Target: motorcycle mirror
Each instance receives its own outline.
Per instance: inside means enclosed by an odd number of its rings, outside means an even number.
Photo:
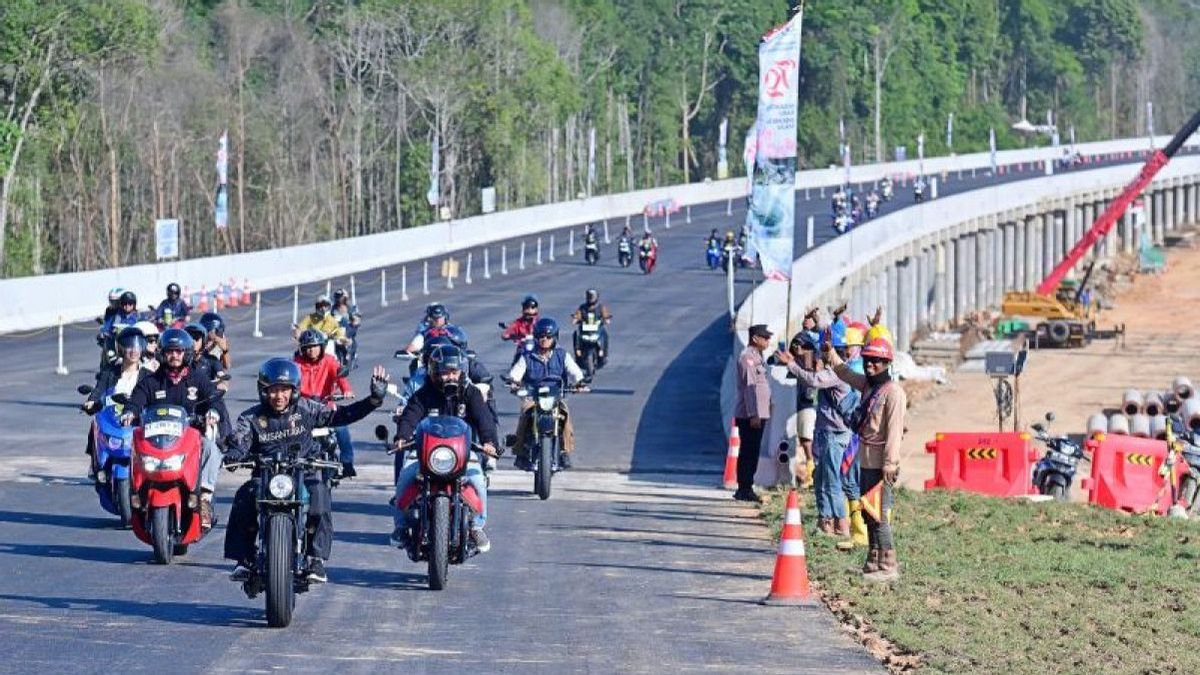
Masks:
[[[1049,422],[1053,422],[1055,419],[1055,415],[1052,411],[1045,413],[1045,419]]]
[[[1035,431],[1039,432],[1043,432],[1045,431],[1045,427],[1040,422],[1032,424],[1032,427]]]
[[[468,359],[473,360],[477,358],[477,353],[473,350],[465,350],[464,353]]]
[[[93,387],[86,385],[79,385],[77,388],[77,392],[82,395],[89,395],[93,391]]]
[[[121,393],[116,393],[112,395],[111,399],[116,403],[123,406],[129,404],[129,398],[127,394]]]
[[[374,429],[374,434],[377,439],[381,441],[388,441],[388,430],[386,426],[382,425],[376,425]]]

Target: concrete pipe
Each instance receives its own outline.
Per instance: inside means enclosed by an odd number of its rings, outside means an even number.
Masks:
[[[1150,437],[1150,417],[1145,414],[1138,414],[1130,417],[1129,422],[1129,434],[1135,437],[1146,438]]]
[[[1108,420],[1108,433],[1116,435],[1129,435],[1130,428],[1129,419],[1124,413],[1113,413]]]
[[[1157,392],[1146,392],[1142,412],[1146,415],[1150,417],[1158,416],[1163,414],[1164,407],[1163,402],[1160,396]]]
[[[1161,396],[1164,407],[1164,414],[1171,415],[1178,413],[1184,401],[1173,391],[1166,391]]]
[[[1128,416],[1139,414],[1142,410],[1143,402],[1142,394],[1138,390],[1130,389],[1125,392],[1121,408],[1123,413]]]
[[[1182,399],[1189,399],[1193,397],[1194,393],[1194,388],[1188,377],[1180,375],[1173,379],[1172,388],[1177,395]]]
[[[1167,418],[1163,415],[1157,415],[1159,416],[1150,417],[1150,437],[1160,440],[1165,440],[1167,436]]]
[[[1185,401],[1181,409],[1181,415],[1183,419],[1192,431],[1200,431],[1200,399],[1194,398],[1190,398]]]
[[[1109,430],[1109,422],[1107,417],[1102,413],[1097,413],[1092,415],[1088,418],[1086,430],[1089,438],[1093,437],[1098,434],[1107,433]]]

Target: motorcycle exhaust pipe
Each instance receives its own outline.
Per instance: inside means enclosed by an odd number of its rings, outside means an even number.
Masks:
[[[1130,431],[1130,425],[1129,418],[1123,413],[1115,413],[1108,419],[1108,433],[1115,435],[1129,435]]]
[[[1148,438],[1150,435],[1150,417],[1144,414],[1139,414],[1130,417],[1130,435],[1141,438]]]
[[[1166,440],[1167,436],[1167,418],[1162,415],[1161,415],[1150,418],[1150,437],[1151,437],[1157,440]]]
[[[1087,434],[1089,438],[1093,438],[1098,434],[1109,433],[1109,422],[1107,417],[1102,413],[1097,413],[1090,416],[1087,423]]]
[[[780,464],[787,465],[791,462],[792,458],[790,451],[790,444],[786,441],[781,441],[778,445],[778,460]]]
[[[1195,432],[1200,432],[1200,399],[1196,398],[1190,398],[1185,400],[1181,411],[1181,416],[1190,429]]]
[[[1172,384],[1172,388],[1178,397],[1185,400],[1193,398],[1195,391],[1190,379],[1185,376],[1180,375],[1175,378]]]
[[[1128,416],[1136,415],[1142,411],[1143,401],[1142,393],[1134,389],[1129,389],[1124,394],[1121,409],[1124,414]]]
[[[1164,407],[1162,400],[1158,393],[1154,392],[1147,392],[1144,397],[1143,412],[1146,416],[1151,417],[1162,415]]]

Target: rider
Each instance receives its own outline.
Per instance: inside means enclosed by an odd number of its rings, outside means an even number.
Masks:
[[[125,290],[120,287],[114,287],[109,290],[107,297],[108,303],[104,311],[103,318],[101,322],[102,324],[108,321],[120,308],[120,299]]]
[[[140,380],[130,396],[122,418],[126,424],[132,423],[147,406],[165,404],[181,406],[190,414],[202,415],[205,425],[217,424],[217,439],[226,439],[231,429],[229,416],[219,391],[208,377],[190,368],[194,351],[192,338],[182,329],[169,329],[161,335],[160,349],[163,360],[160,369]],[[203,434],[199,485],[201,526],[206,532],[213,524],[212,498],[220,467],[220,450],[217,442]]]
[[[139,321],[134,327],[140,330],[146,341],[146,346],[142,354],[142,362],[144,367],[152,371],[157,370],[159,365],[158,354],[158,346],[160,334],[160,330],[156,324],[150,321]]]
[[[429,378],[408,401],[399,417],[394,441],[397,447],[396,462],[399,467],[403,462],[404,452],[399,450],[401,444],[411,441],[419,424],[432,410],[462,418],[472,429],[485,454],[498,458],[496,422],[480,391],[462,377],[468,365],[465,354],[457,347],[451,345],[438,348],[431,354]],[[472,521],[470,535],[480,553],[490,550],[490,542],[484,530],[487,518],[487,485],[480,466],[473,461],[468,466],[465,476],[479,495],[482,508]],[[416,478],[420,463],[413,461],[399,470],[396,485],[396,509],[394,513],[394,530],[391,536],[392,543],[401,548],[408,547],[407,514],[399,508],[400,497]]]
[[[608,354],[608,334],[606,326],[611,323],[612,316],[607,306],[599,303],[598,289],[590,288],[585,291],[585,302],[579,305],[577,309],[572,315],[572,324],[581,325],[590,314],[595,315],[599,320],[599,336],[598,367],[603,367]]]
[[[203,353],[212,357],[218,362],[222,371],[227,371],[231,369],[231,361],[228,341],[225,335],[226,325],[222,317],[214,312],[209,312],[202,315],[199,323],[205,330],[205,335],[203,347]]]
[[[302,332],[310,328],[314,328],[337,343],[342,344],[346,343],[346,338],[338,319],[331,314],[332,304],[328,296],[323,294],[318,296],[314,304],[315,311],[304,316],[294,328],[293,333],[293,338],[298,339]]]
[[[443,303],[432,303],[426,306],[426,314],[408,344],[403,351],[409,354],[416,355],[421,353],[424,348],[425,341],[433,337],[444,336],[449,322],[450,314]]]
[[[301,371],[300,395],[326,405],[330,404],[334,395],[339,393],[348,398],[354,397],[350,383],[340,372],[341,367],[335,356],[325,353],[327,339],[320,331],[311,328],[304,331],[299,337],[299,349],[292,358]],[[344,476],[350,478],[355,477],[357,473],[354,467],[354,450],[348,427],[340,424],[335,429]]]
[[[155,311],[155,319],[165,328],[170,327],[176,320],[186,323],[192,308],[181,296],[181,290],[179,284],[172,282],[166,286],[166,297],[158,306]]]
[[[511,341],[519,345],[532,335],[534,327],[539,318],[540,312],[538,298],[532,294],[524,296],[521,305],[521,315],[507,326],[501,336],[503,340]],[[519,349],[514,357],[514,364],[520,356],[521,352]]]
[[[706,240],[706,248],[719,248],[721,244],[721,238],[717,228],[712,228]]]
[[[645,231],[639,244],[642,255],[648,259],[650,269],[652,269],[657,257],[658,243],[649,230]]]
[[[590,223],[586,225],[584,233],[584,241],[585,247],[594,247],[598,246],[598,237],[593,224]]]
[[[584,380],[584,374],[572,357],[567,351],[557,346],[559,331],[558,323],[549,317],[538,320],[534,330],[536,350],[526,354],[514,364],[509,373],[509,379],[515,388],[520,383],[530,388],[549,383],[566,385],[568,376],[575,384]],[[530,399],[522,402],[513,446],[517,468],[526,469],[531,467],[524,445],[531,421],[531,414],[534,404]],[[559,464],[562,469],[570,469],[572,464],[570,456],[574,449],[574,438],[573,427],[566,403],[561,398],[559,404],[563,420],[562,443]]]
[[[361,316],[356,305],[351,304],[349,295],[344,289],[338,288],[333,295],[333,305],[332,314],[339,322],[348,341],[346,346],[338,345],[338,353],[339,359],[344,359],[345,364],[355,363],[357,348],[356,336],[361,322]]]
[[[303,380],[299,366],[287,359],[278,357],[267,360],[260,368],[257,380],[259,403],[239,414],[224,463],[230,464],[245,461],[250,455],[269,455],[299,444],[299,456],[311,457],[320,453],[320,447],[313,439],[311,433],[314,428],[346,425],[364,418],[381,405],[386,392],[388,376],[382,366],[376,366],[372,375],[369,397],[344,407],[328,407],[300,396]],[[258,525],[256,503],[260,477],[256,476],[242,485],[235,495],[226,532],[224,556],[237,562],[230,579],[246,580],[253,574],[257,555],[256,545]],[[307,579],[314,582],[327,581],[323,561],[329,558],[333,541],[332,500],[330,488],[318,472],[306,475],[305,482],[309,495],[307,528],[310,533],[309,557],[306,568]]]
[[[126,327],[117,337],[115,345],[121,361],[104,366],[97,375],[97,381],[87,399],[81,406],[82,410],[89,415],[94,415],[104,407],[106,397],[115,394],[130,395],[137,384],[152,372],[142,364],[141,358],[146,349],[146,339],[137,327]],[[89,431],[85,453],[94,458],[94,435]],[[95,479],[97,474],[94,459],[89,464],[89,478]]]

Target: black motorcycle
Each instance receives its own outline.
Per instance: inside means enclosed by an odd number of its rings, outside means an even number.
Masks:
[[[585,241],[584,250],[584,256],[586,264],[590,266],[597,264],[599,257],[599,247],[597,239],[594,236]]]
[[[527,470],[534,473],[534,492],[543,500],[550,498],[552,475],[560,470],[559,459],[561,440],[565,418],[560,404],[565,400],[569,392],[586,392],[586,379],[574,387],[564,387],[557,382],[544,384],[532,389],[523,387],[512,391],[518,398],[533,400],[534,405],[523,414],[532,416],[524,446],[528,454],[530,466]],[[511,434],[505,437],[505,446],[512,447],[516,442],[516,436]]]
[[[603,367],[608,354],[603,351],[605,331],[603,318],[596,311],[588,311],[582,317],[573,334],[574,357],[583,370],[586,377],[590,379],[599,368]]]
[[[292,445],[273,454],[256,456],[252,462],[232,466],[252,466],[258,477],[258,559],[255,569],[261,571],[243,582],[243,591],[252,599],[265,590],[266,615],[269,627],[287,627],[290,623],[295,604],[295,595],[309,590],[306,566],[311,531],[308,521],[309,493],[304,480],[314,472],[327,472],[326,476],[338,477],[341,464],[322,457],[299,457],[300,445]],[[312,436],[318,440],[334,434],[330,428],[313,429]]]
[[[633,256],[632,245],[628,237],[622,236],[618,241],[617,247],[618,253],[618,262],[621,267],[628,267],[632,264]]]
[[[1033,482],[1040,494],[1052,496],[1056,501],[1066,501],[1069,497],[1071,487],[1080,461],[1085,455],[1082,447],[1065,436],[1057,437],[1050,436],[1045,425],[1039,422],[1032,426],[1036,434],[1036,438],[1046,446],[1047,451],[1034,468]],[[1055,418],[1051,411],[1046,414],[1047,423],[1052,422]]]

